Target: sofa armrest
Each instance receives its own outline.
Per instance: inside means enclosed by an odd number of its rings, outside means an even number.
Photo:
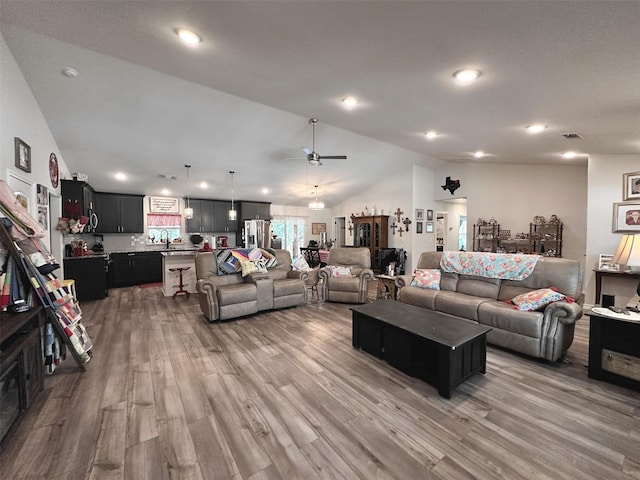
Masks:
[[[568,325],[574,324],[583,314],[583,309],[581,305],[574,302],[559,301],[557,302],[553,302],[545,308],[544,313],[545,323],[548,319],[555,318],[559,322]]]
[[[398,289],[403,287],[406,286],[410,285],[411,281],[412,281],[413,277],[412,275],[400,275],[395,277],[395,284]]]
[[[360,277],[361,281],[369,281],[373,279],[374,275],[373,271],[369,268],[364,268],[358,272],[357,276]]]
[[[198,292],[199,302],[203,313],[209,322],[219,319],[218,318],[218,314],[219,310],[217,300],[217,287],[215,283],[209,279],[205,278],[206,279],[199,279],[196,284],[196,291]]]

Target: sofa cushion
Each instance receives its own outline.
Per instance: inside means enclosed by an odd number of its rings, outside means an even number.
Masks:
[[[423,288],[409,286],[405,286],[400,289],[398,293],[398,300],[405,303],[424,308],[435,310],[435,301],[436,297],[440,292],[439,290],[421,289]]]
[[[328,266],[332,278],[348,278],[353,276],[352,272],[350,267],[346,266],[338,266],[330,265]]]
[[[490,299],[497,299],[499,293],[502,280],[468,275],[460,275],[457,284],[457,292],[472,296],[483,297]]]
[[[513,298],[507,303],[514,305],[518,310],[525,311],[533,311],[542,309],[551,303],[559,300],[563,300],[567,297],[553,288],[544,288],[521,294]]]
[[[439,269],[416,269],[412,280],[410,286],[418,287],[423,289],[440,290],[440,285],[441,273]]]
[[[305,258],[301,255],[292,263],[292,267],[294,270],[307,271],[311,270],[311,268]]]
[[[340,278],[330,278],[329,281],[330,290],[346,292],[359,292],[360,283],[359,279],[354,277],[349,278],[345,277]]]
[[[478,322],[504,331],[511,332],[529,337],[540,338],[542,335],[542,328],[544,315],[543,312],[527,311],[514,310],[509,304],[499,301],[484,302],[479,307]]]
[[[279,297],[296,294],[304,293],[305,285],[300,279],[294,278],[287,279],[277,280],[273,282],[273,297]]]
[[[229,285],[217,290],[218,301],[221,306],[253,301],[257,301],[257,292],[256,285],[251,283],[240,283],[242,284]]]
[[[457,316],[476,321],[478,321],[478,307],[483,303],[492,301],[490,298],[461,294],[462,293],[440,290],[435,299],[435,310],[441,312]]]

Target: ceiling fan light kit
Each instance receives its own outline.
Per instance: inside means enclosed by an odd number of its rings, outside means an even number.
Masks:
[[[319,166],[323,165],[321,160],[326,159],[347,159],[347,155],[329,156],[322,156],[318,154],[315,150],[315,126],[319,120],[316,118],[311,118],[308,123],[312,125],[312,149],[303,148],[303,149],[307,155],[307,160],[310,165],[315,166]]]

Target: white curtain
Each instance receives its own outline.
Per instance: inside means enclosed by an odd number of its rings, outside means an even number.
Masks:
[[[292,258],[297,258],[300,254],[299,248],[305,246],[307,217],[276,215],[272,217],[271,226],[272,233],[278,236],[282,241],[282,248],[288,250],[291,254]]]

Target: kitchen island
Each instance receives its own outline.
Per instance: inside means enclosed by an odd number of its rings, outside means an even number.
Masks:
[[[187,251],[162,251],[162,257],[163,263],[162,267],[163,275],[163,285],[162,287],[164,296],[172,296],[176,291],[180,289],[180,272],[177,268],[183,268],[182,277],[183,289],[190,293],[196,293],[195,255],[198,251],[192,250]]]

